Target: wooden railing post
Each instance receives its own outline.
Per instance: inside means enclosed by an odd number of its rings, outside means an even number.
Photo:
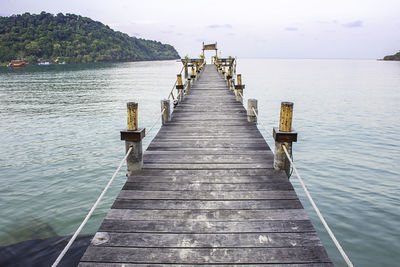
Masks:
[[[138,104],[134,102],[127,102],[127,129],[121,131],[121,140],[125,140],[126,153],[131,146],[133,148],[131,152],[128,156],[126,160],[127,160],[127,175],[128,177],[137,171],[141,170],[143,166],[143,159],[142,140],[145,136],[145,128],[138,128]]]
[[[249,122],[253,122],[257,123],[257,116],[255,115],[258,115],[258,104],[256,99],[248,99],[248,103],[247,114],[248,120]]]
[[[235,84],[235,79],[232,78],[230,84],[229,83],[229,88],[230,92],[234,92]]]
[[[297,132],[292,128],[293,106],[292,102],[281,102],[280,120],[279,127],[273,127],[273,137],[275,141],[274,169],[279,170],[284,170],[289,177],[290,171],[290,163],[286,155],[282,146],[286,146],[286,147],[291,157],[292,153],[292,142],[297,142]]]
[[[235,85],[236,93],[236,101],[238,101],[242,103],[243,103],[243,90],[245,87],[244,83],[243,85],[242,83],[241,74],[237,74],[237,85]]]
[[[184,93],[183,91],[184,87],[182,81],[182,76],[181,74],[177,74],[177,83],[176,88],[178,92],[178,101],[179,103],[183,101],[184,99]]]
[[[192,82],[194,82],[196,78],[195,69],[194,71],[194,67],[192,64],[191,75]]]
[[[164,100],[161,100],[162,121],[162,125],[165,125],[167,123],[171,120],[170,107],[170,101],[166,99],[162,99]]]
[[[228,87],[229,86],[230,88],[232,76],[231,75],[231,68],[228,68],[228,72],[226,78]]]
[[[186,81],[189,77],[188,70],[188,64],[186,60],[184,66],[184,71],[185,79]]]

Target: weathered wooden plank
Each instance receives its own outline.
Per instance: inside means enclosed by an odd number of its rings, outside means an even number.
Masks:
[[[155,191],[133,190],[121,190],[117,198],[122,199],[138,199],[142,200],[149,199],[174,199],[201,200],[208,200],[212,199],[217,200],[257,200],[280,199],[282,200],[287,199],[298,199],[298,198],[294,190],[276,191]]]
[[[286,182],[288,181],[287,177],[283,177],[279,176],[280,177],[270,176],[255,176],[233,177],[227,177],[205,176],[142,176],[134,176],[128,177],[128,182],[146,182],[150,183],[154,182],[175,183],[208,183],[223,184],[252,183],[271,183]]]
[[[158,210],[199,210],[227,210],[248,209],[246,210],[255,209],[260,210],[283,209],[300,209],[302,206],[299,200],[223,200],[143,200],[121,199],[117,198],[112,207],[114,209]]]
[[[130,176],[99,229],[107,238],[99,245],[90,245],[79,266],[131,266],[166,265],[183,266],[200,264],[210,266],[240,265],[297,266],[332,266],[328,257],[291,184],[283,172],[276,172],[272,166],[273,155],[255,123],[248,123],[245,109],[228,89],[226,83],[216,71],[206,66],[204,72],[207,76],[201,76],[172,114],[172,120],[162,127],[150,144],[144,156],[144,169]]]
[[[262,141],[261,137],[257,137],[251,136],[253,137],[243,135],[231,136],[214,135],[196,136],[198,137],[192,136],[187,136],[183,134],[165,134],[167,135],[158,136],[153,140],[158,141],[173,141],[180,140],[187,141],[208,140],[208,141],[213,140],[222,140],[235,142],[239,142],[243,140],[251,140]]]
[[[280,232],[285,233],[315,232],[314,228],[309,220],[277,220],[273,221],[263,220],[233,221],[206,221],[184,220],[178,218],[174,220],[120,220],[108,219],[106,218],[100,226],[99,231],[118,232],[137,232],[160,233],[268,233],[276,233]]]
[[[157,247],[170,248],[222,248],[235,247],[239,248],[258,247],[308,247],[323,246],[315,232],[295,233],[243,233],[227,234],[223,233],[203,234],[150,233],[112,233],[100,232],[98,236],[106,237],[104,241],[106,241],[95,246],[108,247],[146,247],[153,248]]]
[[[148,162],[144,159],[144,168],[161,169],[238,169],[242,168],[246,169],[251,168],[273,168],[273,164],[271,162],[259,163],[231,163],[232,164],[226,163],[217,163],[213,164],[209,163],[198,163],[194,162],[190,163],[165,163],[159,162],[161,163]]]
[[[197,191],[210,191],[214,190],[229,191],[263,191],[267,190],[274,191],[289,190],[293,190],[292,184],[288,182],[274,183],[257,183],[235,184],[221,184],[209,183],[211,184],[203,183],[147,183],[143,182],[139,183],[135,182],[128,182],[123,186],[123,190],[139,190],[154,191],[152,190],[161,191],[184,191],[188,190]]]
[[[296,264],[290,263],[288,264],[251,264],[251,266],[259,266],[280,267],[333,267],[333,263],[314,263]],[[121,267],[121,263],[111,263],[91,262],[80,262],[78,266],[79,267]],[[205,266],[216,267],[224,267],[228,266],[243,267],[247,267],[250,265],[246,264],[242,264],[230,263],[229,265],[223,264],[218,264],[216,265],[212,264],[208,264]],[[139,267],[150,266],[147,264],[136,264],[124,263],[124,267]],[[168,264],[168,266],[182,267],[186,267],[191,265],[183,264]],[[152,263],[151,266],[165,266],[165,264],[161,263],[162,264]]]
[[[271,155],[224,155],[208,155],[204,154],[200,155],[192,155],[188,154],[184,155],[174,154],[175,155],[167,154],[145,154],[144,163],[178,163],[176,162],[182,163],[207,163],[220,164],[224,163],[235,164],[245,164],[264,163],[269,165],[273,165],[273,156]]]
[[[293,209],[261,210],[156,210],[158,209],[150,210],[140,210],[118,209],[111,209],[106,216],[107,219],[120,220],[172,220],[181,219],[203,221],[219,221],[258,220],[306,220],[308,217],[303,209]]]
[[[245,139],[246,140],[238,141],[214,140],[198,140],[194,141],[190,140],[154,140],[150,143],[152,147],[202,147],[221,148],[230,147],[245,148],[258,147],[267,148],[268,146],[264,140],[257,139],[253,140],[249,140]]]
[[[99,247],[89,246],[81,261],[117,262],[122,263],[126,262],[135,263],[176,263],[195,264],[201,263],[205,264],[212,263],[300,263],[329,262],[329,259],[323,247],[319,246],[312,247],[276,248],[212,248],[214,249],[204,248],[177,249],[169,248],[131,248],[109,247]]]
[[[139,174],[145,176],[196,176],[209,177],[213,176],[230,177],[254,176],[270,176],[270,175],[282,177],[287,177],[283,172],[277,171],[268,168],[266,169],[245,169],[223,170],[177,170],[149,169],[145,169]]]

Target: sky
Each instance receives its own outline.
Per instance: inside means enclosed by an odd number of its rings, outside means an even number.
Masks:
[[[0,0],[0,16],[8,16],[13,14],[49,12],[55,14],[60,13],[72,13],[92,18],[128,35],[146,39],[156,40],[173,45],[181,56],[199,57],[203,42],[210,43],[217,42],[223,56],[235,56],[245,58],[332,58],[375,59],[398,52],[400,48],[400,0],[240,0],[206,0],[198,1],[188,0],[184,1],[172,0],[157,1],[153,0],[47,0]]]

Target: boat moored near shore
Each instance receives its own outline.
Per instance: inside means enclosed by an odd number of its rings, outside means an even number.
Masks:
[[[25,61],[19,60],[13,60],[6,66],[11,68],[26,67],[28,65]]]

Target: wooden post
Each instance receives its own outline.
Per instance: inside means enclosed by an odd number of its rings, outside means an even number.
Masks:
[[[188,70],[188,64],[186,59],[184,66],[184,69],[185,79],[186,81],[189,77]]]
[[[196,77],[194,67],[194,65],[192,65],[191,74],[191,78],[193,82],[195,81]]]
[[[133,131],[137,130],[138,126],[138,104],[134,102],[128,102],[127,105],[127,130]]]
[[[145,128],[138,128],[138,104],[134,102],[128,102],[127,105],[127,116],[128,114],[127,122],[127,130],[121,131],[121,140],[125,140],[125,151],[127,152],[131,146],[133,148],[131,152],[127,158],[127,176],[129,176],[136,172],[141,170],[143,166],[143,159],[142,140],[145,136]]]
[[[245,87],[246,86],[242,84],[241,74],[237,74],[237,85],[235,85],[236,93],[236,101],[238,101],[242,103],[243,103],[243,90]]]
[[[235,79],[231,79],[231,82],[229,86],[230,92],[234,92],[235,84]]]
[[[178,92],[178,101],[179,103],[183,101],[184,99],[184,93],[183,91],[184,87],[182,81],[182,76],[181,74],[177,74],[177,83],[176,88]]]
[[[171,120],[170,107],[170,101],[166,99],[162,100],[161,101],[161,111],[165,110],[162,113],[162,125],[164,125]]]
[[[257,118],[256,113],[258,116],[258,104],[256,99],[248,99],[248,103],[247,114],[248,120],[249,122],[253,122],[257,123]],[[254,107],[254,111],[253,109]]]
[[[290,132],[291,130],[292,123],[293,107],[293,103],[291,102],[282,102],[281,105],[280,118],[279,131],[286,132]]]
[[[238,85],[242,85],[242,83],[241,74],[237,74],[237,79]]]
[[[275,141],[274,169],[279,170],[283,170],[289,177],[290,173],[290,163],[282,146],[286,146],[287,149],[290,156],[292,156],[292,142],[297,142],[297,134],[292,127],[293,106],[293,102],[281,102],[280,120],[279,127],[273,127],[273,137]]]

